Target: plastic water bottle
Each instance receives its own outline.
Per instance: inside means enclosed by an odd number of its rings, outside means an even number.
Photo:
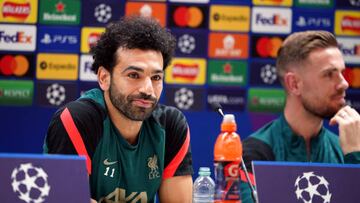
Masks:
[[[198,174],[199,174],[198,178],[194,181],[193,194],[193,203],[213,203],[214,200],[215,184],[213,180],[210,176],[211,172],[209,167],[200,167]]]

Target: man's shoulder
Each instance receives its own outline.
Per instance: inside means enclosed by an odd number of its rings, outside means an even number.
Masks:
[[[162,126],[165,127],[168,125],[171,125],[176,123],[179,122],[181,122],[177,124],[182,124],[180,123],[186,124],[186,120],[184,115],[183,114],[180,110],[176,108],[171,106],[167,106],[162,104],[158,104],[156,108],[154,110],[152,114],[152,118],[158,123]]]
[[[77,100],[68,103],[62,107],[58,109],[54,116],[56,117],[61,115],[61,114],[65,109],[69,110],[74,120],[86,120],[90,119],[97,120],[103,120],[106,116],[106,110],[99,104],[93,100],[88,98],[82,98]]]
[[[246,139],[255,139],[260,140],[268,144],[270,144],[270,143],[274,136],[278,136],[279,132],[280,130],[281,132],[281,127],[280,118],[278,118],[276,119],[271,121],[266,124],[262,127],[255,131],[254,133],[250,134],[248,138]]]

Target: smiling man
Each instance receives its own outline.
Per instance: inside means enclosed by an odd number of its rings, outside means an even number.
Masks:
[[[284,42],[279,50],[276,65],[279,78],[286,92],[286,102],[283,114],[277,119],[264,126],[244,140],[243,147],[244,151],[243,156],[247,169],[251,172],[251,160],[273,161],[311,162],[326,163],[360,163],[360,116],[356,111],[345,103],[345,92],[349,85],[341,73],[345,68],[345,64],[334,35],[325,31],[307,31],[291,34]],[[330,125],[339,124],[339,137],[323,127],[323,119],[330,119]],[[243,203],[252,202],[249,186],[245,183],[241,184]]]
[[[164,70],[168,65],[174,52],[175,44],[175,38],[155,21],[150,19],[138,17],[129,17],[108,26],[105,32],[97,43],[91,50],[94,57],[93,70],[97,73],[100,89],[94,89],[87,92],[77,100],[69,103],[57,111],[51,121],[45,142],[45,152],[49,153],[70,154],[78,154],[87,156],[87,167],[90,177],[91,197],[98,202],[112,202],[116,203],[125,202],[154,202],[157,192],[161,202],[178,203],[191,202],[192,192],[192,164],[189,129],[184,115],[175,108],[162,105],[158,103],[163,87]]]

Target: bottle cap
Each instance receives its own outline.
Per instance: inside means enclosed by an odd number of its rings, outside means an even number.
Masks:
[[[201,176],[210,176],[211,174],[210,168],[208,167],[200,167],[199,170],[198,174]]]
[[[226,123],[230,123],[235,122],[235,116],[232,114],[225,114],[223,118],[223,122]]]

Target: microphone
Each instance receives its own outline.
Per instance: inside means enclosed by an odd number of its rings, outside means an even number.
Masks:
[[[257,192],[253,185],[251,183],[249,175],[243,160],[243,158],[241,155],[241,168],[243,168],[249,186],[251,191],[252,197],[255,203],[258,203],[258,197]],[[211,106],[213,110],[217,112],[222,116],[224,117],[224,114],[221,106],[220,103],[216,102],[212,102],[214,103],[210,103]]]

